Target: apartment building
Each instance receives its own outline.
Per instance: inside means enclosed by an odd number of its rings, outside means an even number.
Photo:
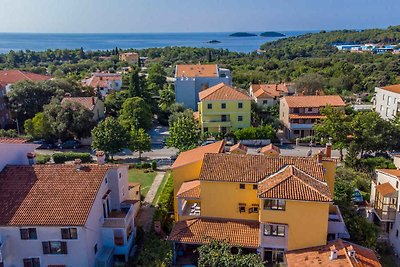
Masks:
[[[313,129],[314,123],[325,117],[320,112],[320,110],[328,105],[337,108],[344,108],[345,104],[341,97],[337,95],[328,95],[324,96],[287,96],[282,98],[280,102],[280,120],[284,127],[285,137],[290,140],[303,137],[312,136],[314,132]]]
[[[376,87],[375,90],[376,94],[374,104],[375,110],[382,118],[386,120],[393,119],[397,114],[400,109],[400,84],[393,85],[382,87]]]
[[[317,158],[277,157],[267,157],[263,155],[226,154],[215,146],[214,153],[205,153],[194,163],[185,155],[177,157],[178,162],[186,162],[188,164],[173,166],[176,222],[168,239],[174,243],[175,255],[181,255],[199,245],[207,243],[212,239],[227,241],[233,246],[259,253],[264,260],[275,263],[285,262],[285,252],[326,245],[328,240],[349,237],[339,209],[332,201],[336,163],[332,160],[323,158],[321,153]],[[205,150],[206,146],[198,149]]]
[[[221,83],[204,90],[199,93],[198,114],[198,118],[202,132],[216,133],[220,132],[224,133],[239,129],[250,127],[251,119],[251,98],[244,92],[236,89],[224,83]]]
[[[135,237],[134,215],[139,207],[139,201],[130,199],[127,175],[128,167],[124,165],[114,165],[104,164],[104,158],[99,153],[98,164],[83,164],[77,159],[74,164],[56,164],[34,165],[34,155],[31,151],[38,145],[29,144],[23,139],[2,138],[0,142],[0,214],[0,266],[11,267],[19,267],[62,266],[66,267],[85,266],[113,266],[114,262],[126,262],[130,253]]]
[[[268,106],[273,106],[279,103],[280,98],[294,93],[294,89],[292,84],[282,83],[278,84],[251,84],[250,89],[249,87],[249,92],[255,102],[259,107]]]
[[[119,56],[119,60],[125,62],[127,62],[132,65],[137,65],[140,59],[139,54],[134,52],[129,52],[127,53],[120,53]]]
[[[199,99],[199,93],[204,90],[217,84],[224,83],[230,86],[232,85],[232,79],[230,70],[221,68],[215,64],[199,64],[197,65],[177,65],[175,71],[175,99],[176,103],[182,103],[186,108],[190,108],[195,111],[197,111]]]
[[[121,74],[113,73],[93,73],[91,77],[82,81],[83,86],[89,86],[98,90],[100,94],[104,97],[108,94],[113,91],[117,91],[121,90],[122,86],[122,76]]]

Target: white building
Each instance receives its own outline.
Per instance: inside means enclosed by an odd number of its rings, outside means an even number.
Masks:
[[[376,87],[375,90],[376,94],[374,103],[375,107],[375,111],[380,114],[381,117],[386,120],[394,118],[396,115],[398,110],[400,110],[400,84],[393,85],[382,87]]]
[[[87,79],[83,80],[82,84],[86,86],[89,86],[96,89],[100,91],[101,95],[104,97],[109,93],[112,91],[120,91],[122,87],[122,75],[117,73],[93,73],[91,77]]]
[[[63,266],[68,267],[83,266],[113,266],[113,261],[126,261],[131,250],[135,235],[134,216],[139,206],[139,202],[130,200],[128,182],[128,166],[104,164],[103,158],[99,158],[97,164],[80,164],[79,160],[72,164],[56,164],[34,165],[33,154],[25,151],[32,151],[35,145],[25,143],[18,139],[0,139],[0,207],[0,266],[11,267]],[[5,148],[9,151],[3,154]]]
[[[230,86],[232,85],[232,79],[230,71],[231,70],[220,68],[215,64],[210,65],[210,64],[203,65],[197,64],[199,65],[177,65],[175,72],[175,101],[178,103],[182,103],[186,108],[190,108],[196,111],[199,100],[199,92],[203,90],[221,83],[224,83]]]

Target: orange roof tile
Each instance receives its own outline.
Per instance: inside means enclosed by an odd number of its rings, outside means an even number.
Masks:
[[[252,84],[251,86],[253,91],[253,95],[257,98],[262,97],[260,98],[265,98],[278,97],[287,94],[289,91],[288,84],[282,83],[280,84]]]
[[[177,65],[176,68],[176,72],[175,77],[193,77],[191,78],[198,77],[217,77],[218,75],[218,66],[215,64],[199,64],[195,65]]]
[[[260,198],[265,198],[284,199],[308,201],[327,202],[331,202],[332,198],[327,183],[322,182],[303,172],[291,165],[276,173],[268,177],[259,183],[258,192]]]
[[[289,114],[289,119],[319,119],[326,118],[326,116],[319,114]]]
[[[207,100],[211,101],[214,100],[251,100],[250,96],[245,93],[238,90],[224,83],[221,83],[214,86],[204,90],[199,93],[199,99],[200,101]]]
[[[229,151],[231,152],[236,150],[240,150],[246,152],[247,152],[248,148],[248,147],[244,145],[240,142],[236,144],[231,147]]]
[[[61,103],[62,104],[63,104],[67,102],[77,103],[80,104],[87,109],[93,111],[98,100],[98,98],[96,97],[64,97]]]
[[[250,248],[258,248],[259,246],[260,226],[258,221],[251,221],[227,219],[207,218],[199,218],[190,220],[176,222],[167,240],[187,244],[206,244],[213,240],[225,241],[231,245],[236,246]]]
[[[293,165],[302,171],[321,181],[325,182],[322,164],[318,164],[316,160],[311,158],[293,157],[285,157],[281,156],[273,158],[262,155],[258,155],[220,154],[205,154],[203,163],[200,174],[199,180],[210,181],[233,182],[256,183],[260,182],[265,178],[277,172],[288,165]]]
[[[329,242],[327,245],[286,252],[286,259],[289,267],[360,267],[382,267],[376,255],[372,250],[340,239],[338,240]],[[338,251],[338,258],[334,260],[330,259],[331,250],[330,249],[331,246],[335,246]],[[355,251],[355,257],[351,257],[348,255],[351,245]]]
[[[376,186],[375,188],[382,196],[387,197],[391,196],[392,195],[397,192],[395,188],[388,182],[381,184]]]
[[[400,93],[400,84],[395,84],[397,85],[393,85],[382,87],[381,88],[388,91],[396,93]]]
[[[280,148],[272,144],[268,144],[270,145],[265,146],[260,149],[260,153],[264,153],[268,151],[273,150],[279,153],[280,153]]]
[[[195,181],[185,182],[183,183],[177,193],[176,197],[185,198],[199,199],[200,197],[201,188],[200,187],[200,181],[198,180],[193,180]]]
[[[378,169],[375,171],[380,172],[381,172],[388,175],[394,176],[400,179],[400,170],[396,169]]]
[[[108,87],[108,81],[117,81],[122,80],[122,76],[121,74],[109,73],[111,74],[105,73],[94,73],[91,78],[90,78],[85,82],[87,87],[88,86],[95,88],[100,87],[98,88],[103,88]]]
[[[1,143],[10,144],[23,144],[28,142],[28,139],[22,138],[14,138],[4,137],[0,137],[0,145]]]
[[[112,168],[116,168],[119,165],[108,165],[86,164],[78,171],[73,164],[51,164],[47,165],[19,166],[6,166],[0,173],[0,225],[25,226],[66,225],[84,225],[86,221],[101,184],[107,171]]]
[[[50,76],[43,75],[19,70],[0,70],[0,82],[2,82],[8,84],[12,84],[17,82],[26,80],[33,81],[40,81],[49,80],[53,78]]]
[[[336,95],[317,96],[313,95],[315,96],[286,96],[281,99],[287,100],[286,101],[286,102],[290,108],[300,107],[323,107],[329,105],[336,107],[342,107],[346,105],[340,96]]]
[[[207,153],[221,153],[224,151],[225,141],[222,140],[205,146],[201,146],[194,149],[183,152],[179,155],[175,161],[172,166],[173,169],[176,168],[192,163],[202,160],[203,160],[204,155]]]

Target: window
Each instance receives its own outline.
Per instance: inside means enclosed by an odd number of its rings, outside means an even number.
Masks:
[[[204,132],[208,132],[209,131],[208,127],[204,127]]]
[[[227,115],[221,115],[221,120],[222,122],[226,122],[227,120]]]
[[[98,249],[97,242],[94,247],[94,253],[96,256]]]
[[[43,254],[68,254],[67,251],[67,244],[66,242],[56,241],[49,241],[47,242],[42,242],[43,252]]]
[[[226,109],[226,103],[221,103],[221,109]]]
[[[20,235],[22,240],[37,239],[37,235],[36,228],[23,228],[25,229],[20,229]]]
[[[122,176],[122,174],[120,173],[118,173],[120,179]]]
[[[396,238],[398,238],[399,232],[400,231],[396,230]]]
[[[222,133],[226,133],[227,132],[227,128],[225,127],[221,127],[221,131]]]
[[[40,267],[40,259],[38,258],[26,258],[24,259],[23,260],[23,266],[26,267]]]
[[[387,101],[387,105],[390,105],[391,97],[392,96],[388,96]]]
[[[256,184],[254,184],[253,187],[254,190],[257,190],[258,189],[258,185]]]
[[[264,200],[264,210],[285,210],[285,200],[271,199],[266,199],[268,200]]]
[[[258,204],[253,204],[251,208],[249,208],[249,213],[258,213],[259,211],[259,209]]]
[[[295,135],[300,134],[300,130],[294,130],[294,134],[297,134]]]
[[[268,104],[268,100],[263,100],[262,104],[263,102],[263,105],[267,105]]]
[[[105,182],[107,185],[108,181],[108,178],[106,176],[105,178]]]
[[[264,230],[264,235],[267,236],[275,236],[284,237],[285,235],[285,227],[281,225],[265,225]]]
[[[243,108],[243,103],[241,102],[238,103],[238,108],[241,109]]]
[[[313,108],[307,108],[308,112],[312,112],[313,110]]]
[[[238,116],[238,121],[243,121],[243,116]]]
[[[297,113],[295,114],[299,113],[299,108],[294,108],[293,111],[293,113]]]
[[[63,228],[62,227],[61,232],[62,239],[76,239],[78,238],[77,233],[77,228]]]
[[[245,184],[240,184],[240,189],[245,189]]]
[[[242,203],[239,203],[239,211],[240,213],[245,212],[246,212],[246,204]]]
[[[208,109],[212,109],[212,104],[210,103],[208,103],[207,106]]]

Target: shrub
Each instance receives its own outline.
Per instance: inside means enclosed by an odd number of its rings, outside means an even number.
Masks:
[[[42,154],[38,154],[36,157],[36,164],[44,164],[50,161],[51,157],[50,155]]]
[[[136,266],[154,266],[161,267],[172,266],[173,256],[172,244],[164,239],[160,239],[154,232],[146,234],[143,245],[140,250],[137,260]]]
[[[171,231],[172,227],[172,222],[169,218],[168,212],[173,210],[173,177],[171,173],[169,173],[167,179],[167,181],[159,198],[158,205],[158,209],[156,209],[154,216],[154,220],[156,221],[160,221],[164,231],[168,234]]]
[[[72,161],[76,159],[81,159],[82,161],[82,163],[87,163],[92,161],[92,157],[90,153],[84,153],[70,152],[66,152],[64,153],[56,153],[52,156],[55,163],[64,163],[67,161]]]
[[[129,168],[140,169],[147,169],[152,168],[152,164],[145,162],[143,163],[131,164],[130,163]]]
[[[154,159],[151,163],[151,166],[152,170],[156,170],[157,168],[157,163]]]
[[[257,140],[266,139],[275,140],[276,138],[276,134],[274,128],[270,125],[264,125],[266,126],[254,127],[250,127],[238,130],[235,131],[234,134],[237,140]]]

